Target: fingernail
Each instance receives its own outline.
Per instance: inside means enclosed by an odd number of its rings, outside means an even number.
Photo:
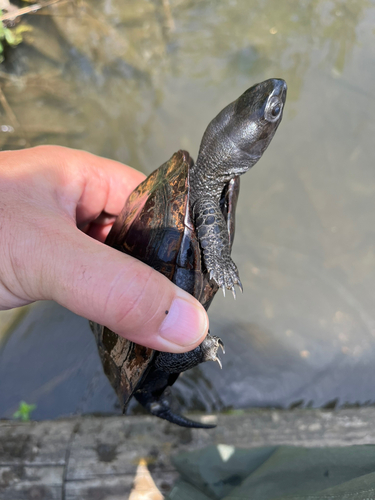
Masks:
[[[207,316],[203,308],[196,305],[187,297],[184,291],[176,296],[163,322],[159,331],[159,335],[164,339],[180,346],[188,346],[194,344],[207,333],[208,325]]]

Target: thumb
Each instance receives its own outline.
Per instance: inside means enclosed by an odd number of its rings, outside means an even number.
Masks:
[[[173,284],[166,277],[134,258],[122,253],[91,238],[70,224],[64,224],[56,237],[60,240],[51,244],[50,262],[43,262],[43,298],[54,300],[72,311],[93,321],[106,326],[121,336],[138,343],[158,350],[178,353],[193,349],[204,339],[208,328],[208,318],[203,306],[189,294]]]

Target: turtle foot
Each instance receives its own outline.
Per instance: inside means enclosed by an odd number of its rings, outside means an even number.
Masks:
[[[209,273],[210,280],[214,281],[223,291],[224,297],[226,289],[231,290],[235,299],[236,297],[235,285],[238,285],[242,293],[243,289],[242,284],[239,277],[237,266],[229,256],[225,257],[220,256],[216,255],[213,259],[208,258],[204,259],[208,261],[206,265]]]
[[[220,338],[216,336],[212,336],[208,334],[203,342],[199,345],[202,353],[202,362],[207,361],[216,361],[222,369],[222,364],[220,358],[218,357],[218,353],[219,347],[223,352],[225,354],[224,344]]]

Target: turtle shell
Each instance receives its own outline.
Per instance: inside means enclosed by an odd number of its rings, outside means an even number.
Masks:
[[[201,251],[196,232],[191,217],[189,202],[189,170],[194,163],[187,151],[178,151],[169,160],[156,170],[132,192],[121,213],[116,220],[106,240],[106,244],[138,259],[160,272],[177,285],[197,298],[207,310],[218,288],[216,284],[210,282],[208,274],[202,264]],[[119,398],[124,410],[134,392],[139,389],[154,358],[156,351],[134,343],[119,336],[107,328],[95,323],[90,323],[96,339],[104,370]],[[227,222],[231,245],[234,237],[234,213],[239,191],[239,178],[234,178],[226,187],[222,195],[221,208]]]

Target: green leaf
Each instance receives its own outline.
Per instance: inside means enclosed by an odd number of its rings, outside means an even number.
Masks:
[[[33,30],[32,26],[29,25],[25,23],[21,24],[20,24],[13,28],[13,32],[17,35],[21,34],[25,32],[30,32]]]
[[[36,406],[37,405],[33,404],[30,405],[23,401],[22,400],[19,404],[19,408],[18,409],[13,415],[13,419],[18,419],[22,421],[29,421],[31,412],[35,410]]]
[[[4,31],[5,38],[9,45],[17,45],[17,39],[14,33],[9,28],[5,28]]]
[[[26,24],[21,24],[12,29],[12,32],[14,36],[14,41],[13,45],[17,45],[21,43],[23,40],[23,33],[32,31],[32,27]]]

